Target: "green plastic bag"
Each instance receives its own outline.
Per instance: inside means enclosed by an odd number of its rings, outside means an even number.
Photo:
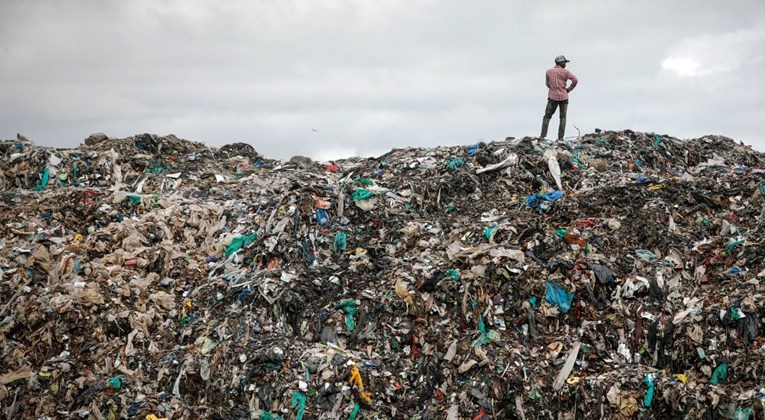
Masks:
[[[454,171],[465,164],[464,160],[460,158],[453,158],[448,161],[446,165],[447,166],[449,170]]]
[[[353,200],[364,200],[369,198],[373,196],[375,194],[374,193],[368,190],[364,189],[358,189],[353,192],[352,196]]]
[[[141,197],[136,195],[128,195],[127,197],[129,201],[132,206],[137,206],[141,201]]]
[[[356,301],[352,299],[345,299],[335,306],[335,310],[341,310],[346,316],[345,321],[349,331],[353,332],[355,328],[355,324],[354,317],[356,315],[357,311]]]
[[[731,254],[736,246],[741,245],[745,243],[745,240],[737,240],[739,241],[734,241],[727,244],[726,245],[726,253]]]
[[[481,335],[476,341],[475,344],[476,347],[480,347],[485,344],[497,338],[496,331],[487,330],[482,315],[479,315],[478,324],[478,328]]]
[[[240,236],[233,239],[225,251],[225,256],[228,257],[239,250],[244,246],[253,243],[257,238],[257,231],[251,235],[247,236]]]
[[[487,239],[491,239],[492,235],[499,227],[498,225],[494,225],[484,230],[484,234]]]
[[[454,269],[448,269],[445,274],[448,276],[449,276],[455,281],[459,281],[461,278],[460,274]]]
[[[648,387],[647,393],[644,399],[644,406],[649,407],[651,406],[655,391],[655,384],[654,379],[655,375],[649,373],[644,377],[644,382]]]
[[[346,233],[342,232],[337,232],[333,243],[333,251],[339,251],[337,250],[346,251],[347,249],[347,237]]]
[[[727,364],[721,364],[715,369],[709,382],[709,384],[719,384],[727,380],[728,366]]]
[[[43,172],[42,179],[40,185],[37,186],[33,189],[36,191],[41,191],[47,186],[49,179],[50,174],[49,170],[50,169],[46,167]]]
[[[299,391],[295,391],[292,395],[291,406],[293,408],[297,407],[297,411],[296,420],[302,420],[305,413],[306,401],[306,396]]]
[[[119,375],[112,378],[108,381],[109,385],[115,389],[121,389],[124,383],[127,382],[123,376]]]

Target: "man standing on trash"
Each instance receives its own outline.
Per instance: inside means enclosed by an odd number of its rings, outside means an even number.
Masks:
[[[560,123],[558,133],[558,141],[563,141],[565,130],[567,109],[568,105],[568,94],[576,87],[578,80],[575,75],[565,68],[569,61],[562,54],[555,58],[555,67],[546,71],[546,85],[549,89],[548,94],[548,99],[542,125],[541,135],[540,137],[544,139],[547,135],[549,123],[552,116],[558,107],[560,107],[559,115],[560,119]],[[570,79],[572,82],[567,88],[567,83]]]

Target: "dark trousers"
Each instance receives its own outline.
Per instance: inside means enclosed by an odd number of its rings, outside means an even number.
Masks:
[[[548,100],[543,120],[542,128],[540,137],[544,138],[547,136],[548,128],[550,120],[558,107],[560,107],[559,117],[560,121],[558,133],[558,140],[563,140],[565,132],[567,108],[568,106],[568,100],[562,101],[557,101],[549,99]]]

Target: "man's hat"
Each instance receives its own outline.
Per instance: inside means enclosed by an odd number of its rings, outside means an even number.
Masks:
[[[555,60],[556,63],[570,62],[570,60],[567,60],[564,55],[560,55],[556,57]]]

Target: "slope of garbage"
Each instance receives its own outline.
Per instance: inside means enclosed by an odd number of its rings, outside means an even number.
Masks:
[[[74,150],[39,147],[22,137],[0,143],[2,234],[0,242],[0,407],[5,418],[184,419],[398,419],[763,418],[765,414],[765,284],[765,155],[721,135],[688,140],[627,130],[592,133],[560,145],[529,137],[457,147],[395,149],[380,157],[320,163],[299,156],[286,161],[268,159],[243,142],[216,149],[172,136],[139,135],[119,140],[95,134]]]

